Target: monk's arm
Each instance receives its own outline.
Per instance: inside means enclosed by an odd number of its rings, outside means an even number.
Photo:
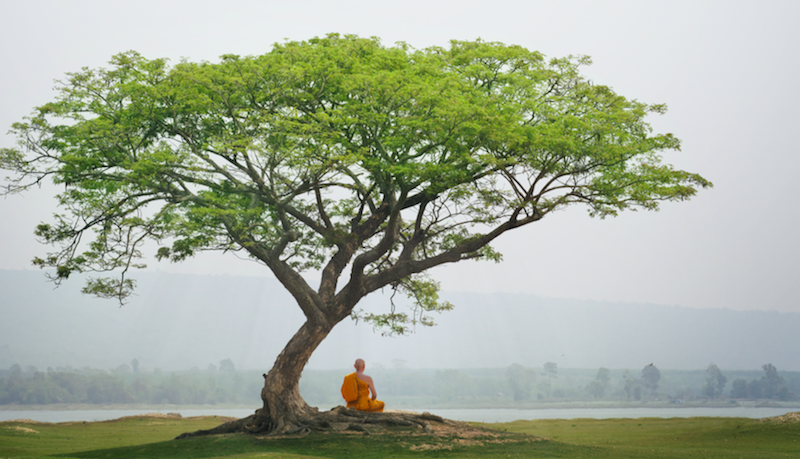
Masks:
[[[372,394],[372,400],[376,400],[377,396],[377,394],[374,383],[371,377],[366,377],[364,382],[367,382],[370,390]]]

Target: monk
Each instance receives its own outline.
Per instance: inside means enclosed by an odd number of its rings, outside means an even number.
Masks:
[[[349,375],[345,378],[345,382],[352,378],[356,379],[358,396],[357,400],[348,402],[346,407],[352,407],[359,411],[376,412],[382,412],[385,406],[384,402],[377,400],[377,394],[373,380],[370,376],[364,374],[365,364],[364,360],[359,358],[355,362],[354,367],[357,371]]]

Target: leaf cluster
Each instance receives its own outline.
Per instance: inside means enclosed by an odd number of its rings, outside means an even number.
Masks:
[[[122,278],[92,280],[86,291],[123,301],[134,286],[124,273],[137,266],[145,240],[158,242],[157,258],[179,262],[205,250],[241,251],[266,265],[289,290],[310,320],[333,323],[350,314],[361,296],[387,286],[410,297],[416,308],[411,315],[394,312],[358,317],[401,334],[411,324],[433,324],[427,313],[451,308],[437,299],[438,284],[420,276],[434,266],[470,259],[502,260],[490,243],[504,232],[530,224],[563,207],[582,204],[596,217],[614,216],[623,209],[657,209],[660,201],[685,200],[710,183],[697,174],[676,170],[661,162],[660,152],[679,149],[680,141],[670,134],[653,134],[644,117],[664,112],[665,107],[629,100],[580,76],[579,67],[590,62],[585,56],[546,60],[541,54],[520,47],[481,41],[452,41],[449,48],[414,49],[402,43],[388,48],[377,39],[334,35],[278,45],[262,56],[223,56],[219,62],[182,62],[170,67],[165,59],[149,60],[132,51],[115,56],[105,69],[82,69],[59,83],[57,99],[36,109],[31,116],[13,126],[20,147],[0,150],[0,167],[12,172],[6,192],[19,192],[49,178],[65,188],[58,199],[65,212],[37,229],[37,236],[58,249],[34,264],[54,268],[57,281],[76,271],[122,271]],[[322,272],[319,288],[311,288],[299,274],[309,268]]]

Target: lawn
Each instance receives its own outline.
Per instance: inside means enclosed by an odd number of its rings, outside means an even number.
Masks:
[[[221,422],[221,418],[190,418],[138,417],[104,422],[51,424],[28,422],[0,422],[0,457],[149,458],[362,458],[439,457],[492,459],[521,457],[562,458],[650,458],[654,457],[761,458],[800,457],[800,422],[764,422],[747,418],[597,419],[519,421],[511,423],[483,425],[502,434],[493,436],[489,433],[472,438],[430,437],[403,430],[371,435],[314,433],[298,438],[261,438],[239,434],[171,440],[181,432],[211,428]]]
[[[602,453],[594,457],[712,457],[762,458],[800,457],[800,422],[763,421],[747,418],[676,418],[608,419],[602,420],[588,419],[523,421],[494,425],[507,431],[549,438],[556,442],[598,448]]]

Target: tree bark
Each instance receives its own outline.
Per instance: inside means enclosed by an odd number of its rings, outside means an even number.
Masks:
[[[263,405],[261,409],[257,410],[254,419],[247,429],[256,432],[273,432],[277,434],[286,433],[295,429],[302,424],[301,420],[308,418],[316,414],[318,410],[308,405],[301,396],[299,389],[299,381],[303,370],[313,352],[327,336],[331,330],[333,326],[318,324],[308,320],[300,328],[290,340],[277,358],[271,370],[264,376],[264,386],[261,392]]]
[[[308,319],[289,341],[277,358],[271,370],[264,377],[264,386],[261,392],[263,406],[249,417],[229,422],[209,430],[202,430],[183,434],[177,438],[185,438],[195,436],[236,432],[265,433],[278,435],[305,432],[320,422],[312,420],[319,415],[318,409],[307,404],[302,397],[299,390],[299,381],[303,370],[313,352],[327,336],[335,325],[344,318],[321,324]]]

